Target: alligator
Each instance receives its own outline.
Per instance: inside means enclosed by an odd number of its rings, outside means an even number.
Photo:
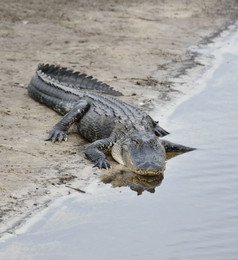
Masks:
[[[160,174],[164,170],[166,157],[166,152],[185,152],[195,150],[192,148],[170,142],[160,138],[168,134],[162,127],[145,112],[140,108],[122,101],[114,96],[122,96],[121,92],[115,90],[108,85],[92,77],[82,73],[73,71],[63,67],[46,64],[39,64],[28,86],[28,93],[30,97],[63,115],[62,119],[55,125],[49,133],[48,141],[56,142],[67,141],[67,132],[71,125],[75,123],[79,134],[91,143],[85,150],[85,154],[88,159],[94,163],[94,167],[109,169],[111,166],[106,157],[107,153],[111,154],[112,158],[116,161],[137,174],[152,176]]]

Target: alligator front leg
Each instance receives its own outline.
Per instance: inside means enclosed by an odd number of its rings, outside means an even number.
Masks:
[[[66,114],[64,116],[52,129],[49,133],[49,138],[46,140],[52,140],[52,142],[56,142],[57,141],[61,142],[63,140],[67,141],[67,131],[70,127],[72,124],[81,119],[88,110],[90,106],[88,102],[84,100],[81,100]]]
[[[164,147],[167,153],[168,152],[179,152],[183,153],[191,151],[196,150],[196,148],[193,148],[185,146],[179,144],[173,143],[167,140],[161,139],[160,139],[162,144]]]
[[[86,148],[85,153],[86,157],[91,161],[95,163],[94,166],[94,167],[98,167],[99,169],[103,168],[107,169],[112,167],[110,165],[106,158],[106,155],[102,152],[106,152],[111,150],[113,143],[111,138],[107,138],[105,139],[98,140],[94,142]]]
[[[161,137],[162,137],[169,134],[169,132],[168,132],[161,127],[157,124],[155,124],[154,127],[154,131],[156,136]]]

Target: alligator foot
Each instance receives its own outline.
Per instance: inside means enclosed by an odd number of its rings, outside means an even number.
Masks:
[[[49,135],[48,139],[46,139],[47,141],[51,140],[54,144],[54,142],[59,141],[57,142],[67,141],[67,132],[61,129],[57,128],[54,127],[49,133]]]
[[[169,132],[168,132],[158,125],[155,125],[154,128],[155,135],[159,137],[162,137],[169,134]]]
[[[59,142],[63,141],[67,141],[67,131],[71,125],[82,118],[89,108],[90,105],[84,100],[80,100],[68,113],[64,115],[64,116],[52,129],[49,133],[49,137],[48,140],[52,140],[52,142],[60,141]]]
[[[113,143],[111,138],[108,138],[104,139],[98,140],[89,145],[86,149],[85,152],[86,157],[93,162],[94,162],[94,167],[98,167],[100,169],[105,168],[103,169],[107,169],[111,168],[111,166],[107,160],[105,154],[102,152],[105,151],[105,152],[110,149],[111,149],[112,143]]]
[[[168,152],[179,152],[183,153],[191,151],[196,150],[196,148],[193,148],[185,146],[179,144],[173,143],[167,140],[163,139],[161,139],[161,142],[164,147],[167,153]]]
[[[111,166],[108,161],[104,158],[99,158],[95,163],[93,167],[98,167],[100,169],[105,168],[103,169],[107,169],[107,170],[111,168]]]

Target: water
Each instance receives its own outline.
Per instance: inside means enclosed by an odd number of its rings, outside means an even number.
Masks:
[[[165,173],[164,180],[156,180],[152,189],[142,190],[146,187],[135,185],[138,180],[129,178],[125,182],[132,181],[131,189],[122,185],[117,179],[112,181],[112,185],[117,186],[114,190],[110,184],[93,183],[88,187],[85,194],[79,194],[59,200],[28,223],[27,232],[0,244],[0,259],[76,259],[89,260],[94,259],[101,260],[112,259],[117,260],[144,259],[217,259],[237,259],[238,251],[238,163],[236,157],[238,150],[238,84],[237,80],[238,62],[238,53],[237,49],[232,52],[228,50],[223,53],[221,65],[215,71],[212,78],[207,82],[204,91],[180,105],[168,120],[169,129],[173,134],[168,138],[173,141],[200,148],[198,150],[174,158],[168,161]]]

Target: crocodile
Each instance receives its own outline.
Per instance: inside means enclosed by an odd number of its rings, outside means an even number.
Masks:
[[[68,130],[72,124],[76,124],[78,132],[80,135],[91,143],[85,150],[85,154],[88,159],[94,163],[94,167],[109,169],[111,166],[107,159],[106,154],[109,153],[115,161],[123,165],[128,169],[138,174],[152,176],[160,174],[165,169],[166,152],[185,152],[193,150],[192,148],[170,142],[160,138],[170,133],[165,130],[142,109],[123,101],[115,97],[124,95],[120,92],[115,90],[107,84],[97,80],[91,76],[62,67],[54,65],[44,64],[39,64],[28,86],[28,93],[30,97],[63,115],[62,119],[50,130],[48,140],[55,142],[67,141],[67,134]]]

